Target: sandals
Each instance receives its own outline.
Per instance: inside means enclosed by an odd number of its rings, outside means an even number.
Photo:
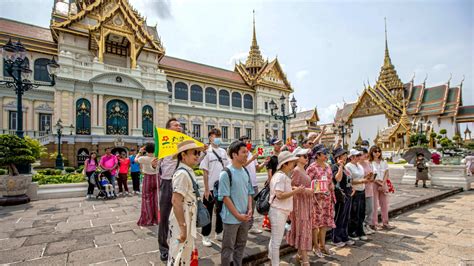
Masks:
[[[324,256],[320,249],[313,249],[313,251],[318,258],[324,258]]]
[[[334,253],[326,248],[321,248],[321,251],[323,255],[330,256],[334,255]]]

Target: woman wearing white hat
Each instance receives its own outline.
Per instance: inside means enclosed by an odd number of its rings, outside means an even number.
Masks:
[[[271,233],[271,238],[269,244],[269,254],[268,256],[273,266],[278,266],[280,263],[279,249],[282,241],[285,229],[285,226],[288,216],[293,209],[293,201],[292,197],[297,193],[299,193],[305,190],[305,186],[292,187],[290,175],[293,169],[295,168],[298,158],[288,151],[283,151],[278,156],[277,172],[273,176],[270,182],[270,206],[269,216],[271,223],[272,230]]]
[[[306,188],[304,192],[293,196],[293,210],[290,214],[291,228],[287,235],[287,243],[288,243],[298,249],[297,260],[299,260],[302,265],[309,265],[309,259],[306,251],[312,251],[312,238],[310,233],[312,230],[312,222],[311,220],[312,214],[310,210],[313,203],[312,199],[313,197],[313,192],[311,188],[311,179],[307,174],[305,170],[308,160],[308,154],[310,150],[299,147],[292,153],[298,158],[297,165],[294,169],[291,178],[291,185],[295,187],[303,186]]]
[[[194,174],[193,167],[199,163],[200,153],[204,148],[197,146],[194,141],[190,140],[178,143],[178,149],[177,154],[173,155],[173,159],[177,158],[178,165],[172,179],[173,194],[172,197],[172,211],[169,220],[170,224],[169,243],[169,248],[168,266],[181,265],[190,265],[191,257],[194,246],[194,240],[197,236],[196,231],[197,206],[196,203],[197,199],[194,193],[193,183],[196,183],[196,178]]]
[[[365,233],[363,228],[363,224],[365,217],[365,184],[369,182],[369,178],[374,174],[370,173],[366,177],[362,166],[358,164],[361,158],[362,153],[355,149],[351,149],[349,155],[350,162],[344,167],[348,170],[350,175],[352,179],[353,192],[350,219],[348,230],[349,235],[352,240],[364,240],[364,241],[368,239]]]

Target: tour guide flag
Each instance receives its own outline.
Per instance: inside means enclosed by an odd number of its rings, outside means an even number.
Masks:
[[[191,137],[184,134],[168,129],[155,127],[155,156],[159,159],[175,154],[177,151],[177,145],[183,141],[188,140],[193,140],[199,147],[203,147],[204,144],[196,140]]]

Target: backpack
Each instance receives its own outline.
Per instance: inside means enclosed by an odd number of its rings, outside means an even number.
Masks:
[[[216,209],[216,213],[219,214],[221,213],[223,206],[223,200],[219,200],[218,195],[219,195],[218,191],[219,185],[219,180],[218,180],[214,183],[213,190],[213,196],[215,200]],[[225,167],[224,166],[223,172],[224,170],[227,174],[229,178],[230,189],[232,186],[232,174],[229,168]],[[243,167],[249,178],[249,182],[251,182],[250,179],[250,175],[248,171],[245,167]]]

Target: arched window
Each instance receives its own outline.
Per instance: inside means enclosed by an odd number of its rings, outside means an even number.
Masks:
[[[230,106],[229,93],[228,91],[224,90],[220,90],[219,93],[219,105],[228,106]]]
[[[107,116],[106,125],[107,125],[106,129],[106,133],[110,135],[128,135],[128,107],[126,103],[121,100],[112,100],[107,103],[106,110],[106,118]]]
[[[169,98],[171,99],[172,97],[172,83],[169,81],[167,81],[167,86],[168,92],[170,92]]]
[[[241,108],[242,106],[242,98],[241,94],[237,92],[233,92],[232,95],[232,106],[234,107]]]
[[[202,88],[198,85],[192,85],[191,88],[191,101],[198,102],[203,102],[203,92]]]
[[[90,135],[91,133],[91,105],[89,101],[87,99],[81,98],[76,101],[76,134],[79,135]]]
[[[253,97],[251,95],[247,94],[245,94],[244,97],[244,108],[247,109],[253,109]]]
[[[34,61],[34,80],[40,81],[49,82],[51,81],[47,68],[47,64],[48,64],[50,60],[45,58],[39,58]]]
[[[6,60],[4,60],[3,67],[3,76],[6,77],[11,77],[6,70]],[[29,60],[26,56],[22,65],[23,67],[28,66],[29,69]],[[16,75],[15,71],[13,71],[13,75]]]
[[[206,103],[213,104],[217,104],[217,93],[215,89],[211,87],[207,87],[209,88],[206,88],[205,95],[206,98],[205,99]]]
[[[185,83],[181,82],[179,82],[175,84],[175,99],[182,100],[188,100],[188,87]]]
[[[142,118],[143,136],[146,137],[153,137],[153,109],[151,106],[147,105],[143,107],[142,112]]]

